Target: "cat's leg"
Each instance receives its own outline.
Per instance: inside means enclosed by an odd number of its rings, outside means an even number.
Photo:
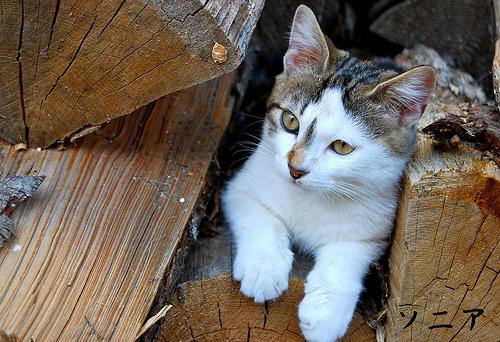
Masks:
[[[241,291],[245,296],[253,297],[256,302],[262,302],[276,298],[288,288],[288,278],[292,267],[293,255],[290,249],[290,242],[286,228],[282,222],[266,208],[253,198],[242,194],[232,194],[231,198],[226,198],[225,209],[226,218],[233,233],[236,246],[236,254],[233,266],[233,277],[241,282]]]
[[[378,257],[383,247],[376,244],[351,242],[349,243],[335,243],[320,248],[316,256],[316,263],[306,279],[305,290],[305,296],[299,306],[299,313],[300,325],[303,333],[308,342],[327,342],[334,341],[345,334],[351,320],[360,294],[362,290],[363,279],[369,268],[371,262]]]

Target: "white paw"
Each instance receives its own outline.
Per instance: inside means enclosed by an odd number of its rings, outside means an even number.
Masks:
[[[263,254],[238,252],[234,262],[233,273],[234,279],[241,281],[241,292],[246,296],[254,298],[255,302],[259,303],[277,298],[288,288],[288,280],[292,265],[293,259],[293,255],[291,251],[287,250],[282,253],[273,253]]]
[[[319,293],[316,291],[306,295],[300,304],[298,313],[302,332],[308,342],[334,342],[345,334],[351,321],[356,303],[346,306],[345,303],[339,303],[331,298],[332,293]]]

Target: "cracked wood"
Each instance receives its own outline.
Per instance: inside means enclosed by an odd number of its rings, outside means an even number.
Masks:
[[[180,285],[172,301],[173,307],[167,314],[164,322],[157,336],[157,341],[174,341],[178,342],[191,341],[261,341],[284,342],[301,342],[305,341],[301,333],[296,313],[298,304],[303,297],[304,287],[303,281],[299,279],[290,279],[288,291],[276,300],[262,304],[254,303],[252,299],[242,296],[239,292],[239,283],[232,280],[230,275],[221,274],[215,277],[187,282]],[[375,342],[375,334],[358,313],[351,323],[348,335],[340,340],[344,342]]]
[[[64,139],[85,127],[96,126],[123,115],[164,95],[202,82],[234,70],[241,61],[263,5],[264,0],[177,0],[171,1],[149,0],[89,0],[3,1],[0,10],[0,65],[0,137],[13,144],[22,142],[34,147],[46,147],[59,140]],[[224,45],[228,52],[228,60],[222,64],[213,63],[210,53],[215,42]]]
[[[198,239],[186,258],[183,274],[176,292],[171,301],[173,308],[167,313],[161,326],[155,334],[157,342],[166,341],[268,341],[279,342],[305,341],[300,330],[297,314],[298,306],[304,295],[304,279],[312,266],[312,260],[300,254],[296,254],[288,290],[276,300],[269,301],[264,304],[254,303],[252,299],[244,296],[239,292],[240,284],[232,280],[231,269],[233,248],[231,236],[227,226],[205,221],[199,228]],[[356,312],[347,334],[341,341],[364,342],[372,342],[376,340],[375,333],[361,314]],[[214,208],[219,207],[217,190],[214,195]]]
[[[15,239],[0,249],[0,331],[21,340],[48,341],[133,341],[146,320],[160,286],[174,282],[179,249],[185,248],[188,233],[186,225],[205,183],[206,172],[230,117],[234,99],[230,96],[234,77],[227,75],[220,78],[165,97],[125,117],[114,120],[101,130],[85,137],[77,145],[60,152],[53,149],[38,151],[32,149],[13,153],[14,147],[0,142],[0,179],[10,174],[47,175],[39,195],[31,199],[28,206],[22,206],[11,215],[17,227]]]
[[[387,331],[387,339],[401,341],[495,341],[500,335],[500,280],[498,276],[500,268],[500,169],[488,152],[482,152],[466,141],[436,141],[420,133],[418,148],[403,178],[403,188],[390,255],[390,272],[389,276],[390,292]],[[420,123],[420,129],[450,114],[451,106],[444,110],[442,104],[430,103]],[[473,321],[470,310],[482,310],[481,314]],[[460,107],[456,107],[454,115],[462,115]]]

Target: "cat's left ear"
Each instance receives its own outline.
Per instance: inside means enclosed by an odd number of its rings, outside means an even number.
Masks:
[[[409,70],[402,74],[392,78],[379,84],[370,92],[370,96],[374,98],[382,107],[385,115],[400,126],[410,126],[417,122],[424,111],[429,97],[433,90],[435,83],[435,72],[433,68],[428,66],[421,66]]]
[[[289,46],[284,58],[284,69],[288,72],[311,73],[324,72],[328,66],[329,58],[329,49],[324,35],[318,23],[314,14],[311,9],[304,5],[300,5],[297,9],[294,16],[289,42]]]

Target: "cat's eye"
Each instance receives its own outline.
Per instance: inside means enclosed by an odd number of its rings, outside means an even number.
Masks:
[[[330,146],[332,150],[336,152],[337,154],[344,155],[350,154],[355,149],[351,145],[342,140],[335,140]]]
[[[282,126],[287,132],[295,134],[299,131],[299,122],[296,116],[289,111],[285,110],[284,110],[281,117],[281,122]]]

